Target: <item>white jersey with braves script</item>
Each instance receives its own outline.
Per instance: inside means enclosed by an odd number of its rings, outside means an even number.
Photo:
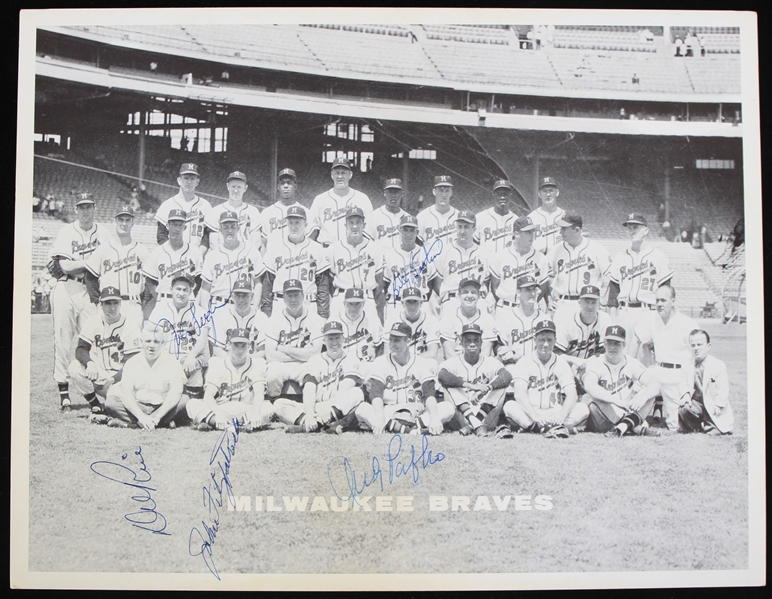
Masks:
[[[294,243],[285,236],[277,237],[268,247],[264,256],[265,267],[267,271],[275,275],[273,286],[273,292],[282,292],[284,282],[289,279],[299,279],[303,285],[306,297],[316,295],[316,276],[330,269],[329,249],[324,247],[319,243],[307,237],[301,243]]]
[[[370,378],[380,381],[384,385],[383,396],[384,406],[403,404],[407,406],[413,405],[418,412],[422,411],[425,399],[422,390],[422,385],[427,382],[436,380],[436,362],[412,355],[404,366],[397,363],[390,353],[376,359],[370,372]]]
[[[187,274],[194,277],[200,274],[203,268],[203,259],[200,248],[185,242],[180,249],[174,251],[169,240],[152,251],[142,265],[144,275],[157,283],[156,291],[161,295],[167,295],[171,293],[171,281],[179,274]]]
[[[227,305],[214,311],[211,316],[211,320],[208,324],[208,337],[213,347],[225,352],[227,344],[233,331],[238,328],[246,329],[249,341],[249,353],[252,354],[264,348],[264,332],[267,325],[268,318],[264,313],[253,306],[247,314],[242,316],[238,314],[234,305]]]
[[[248,245],[254,243],[259,243],[263,221],[259,209],[254,206],[244,202],[237,208],[233,206],[227,201],[213,207],[208,213],[205,219],[206,226],[211,230],[219,234],[220,227],[219,218],[222,213],[228,211],[233,211],[238,215],[239,235],[240,240],[244,242]]]
[[[138,300],[144,285],[142,278],[142,267],[149,255],[149,250],[139,242],[133,241],[126,245],[122,244],[119,239],[112,237],[106,242],[101,244],[86,261],[86,268],[93,274],[99,278],[99,285],[102,289],[108,286],[113,286],[119,289],[122,298]]]
[[[582,359],[586,359],[592,356],[605,353],[603,337],[607,328],[613,324],[611,318],[607,313],[600,311],[594,322],[588,325],[583,322],[579,310],[556,315],[555,321],[556,329],[556,339],[555,348],[570,356]]]
[[[79,337],[90,345],[89,357],[98,365],[100,371],[116,372],[123,368],[124,357],[132,356],[140,351],[141,330],[134,324],[127,320],[125,316],[121,316],[117,322],[111,324],[106,322],[103,315],[99,314],[88,319],[84,324]]]
[[[454,310],[442,313],[440,336],[443,341],[448,340],[454,340],[456,343],[456,352],[462,355],[463,349],[461,346],[461,331],[463,326],[467,324],[476,324],[482,328],[482,340],[493,342],[498,338],[497,325],[493,318],[486,310],[482,310],[478,308],[476,313],[470,317],[466,317],[463,313],[460,307]]]
[[[330,247],[331,268],[334,276],[333,283],[336,289],[341,290],[352,288],[361,288],[372,292],[376,287],[376,274],[383,272],[384,256],[384,248],[370,239],[364,238],[357,246],[351,246],[345,241],[332,243]]]
[[[614,257],[609,272],[610,279],[619,285],[618,301],[630,303],[642,303],[652,305],[656,304],[656,290],[664,283],[670,280],[673,275],[667,256],[657,249],[647,245],[643,245],[640,252],[634,252],[630,248]]]
[[[416,246],[407,252],[400,247],[385,251],[384,260],[383,280],[388,284],[387,291],[387,300],[396,306],[400,300],[401,290],[405,287],[418,287],[421,291],[424,301],[428,298],[430,290],[428,281],[434,275],[434,260],[439,254],[439,250],[428,253],[428,246]],[[439,248],[443,243],[437,242],[435,249]]]
[[[534,351],[520,359],[512,370],[513,379],[511,385],[513,390],[516,381],[521,380],[527,384],[528,399],[535,408],[544,409],[549,409],[563,404],[567,390],[575,387],[573,372],[567,361],[561,356],[553,354],[546,364],[542,363]]]
[[[148,318],[149,323],[154,326],[158,336],[164,334],[166,350],[178,360],[184,360],[189,354],[199,336],[206,335],[205,322],[197,317],[195,304],[189,304],[177,309],[171,299],[159,301]]]
[[[384,205],[370,214],[365,214],[366,222],[365,229],[365,233],[377,243],[384,245],[386,247],[394,248],[399,247],[401,238],[399,228],[400,219],[409,213],[400,208],[397,213],[393,213],[387,210]]]
[[[420,212],[417,217],[418,223],[418,235],[429,248],[435,240],[440,239],[446,244],[451,239],[455,239],[456,235],[456,227],[455,222],[459,212],[456,208],[452,207],[445,213],[441,213],[436,209],[436,205],[432,205]]]
[[[301,207],[307,210],[303,205],[297,202],[287,205],[279,201],[263,209],[261,215],[262,223],[261,230],[264,237],[266,237],[266,247],[270,248],[274,238],[286,238],[287,219],[286,218],[287,210],[291,207]],[[316,229],[312,218],[308,224],[312,227],[306,229],[306,234],[309,235]]]
[[[313,200],[310,210],[311,217],[320,231],[317,242],[330,244],[346,238],[345,217],[348,206],[356,206],[362,209],[366,219],[373,211],[372,203],[367,195],[351,188],[345,196],[339,196],[331,189],[319,195]]]
[[[484,251],[474,242],[470,248],[463,248],[454,240],[450,240],[445,244],[441,252],[434,261],[435,275],[441,277],[440,295],[443,301],[448,297],[457,296],[459,284],[466,278],[471,278],[483,283],[489,278],[489,271]]]
[[[615,365],[608,362],[604,356],[594,356],[587,360],[582,381],[587,381],[588,377],[594,379],[600,387],[612,394],[615,400],[628,404],[632,399],[641,383],[641,377],[647,369],[641,362],[634,358],[625,355],[620,363]]]
[[[536,308],[530,316],[525,315],[521,306],[517,306],[510,310],[501,310],[496,312],[496,326],[499,338],[504,345],[513,347],[518,356],[530,355],[534,350],[534,339],[535,323],[550,317]]]
[[[274,313],[268,321],[265,330],[265,338],[273,341],[280,345],[285,345],[298,348],[306,347],[321,336],[324,320],[314,311],[310,311],[305,306],[300,316],[296,317],[290,316],[284,308],[278,314]]]
[[[491,257],[490,269],[491,275],[500,281],[495,293],[499,299],[514,303],[516,299],[518,278],[525,275],[530,275],[534,277],[539,285],[543,285],[548,280],[549,268],[546,257],[541,253],[532,248],[524,254],[517,253],[514,244],[502,251],[498,252]]]
[[[212,298],[220,297],[224,300],[230,297],[234,283],[239,279],[249,281],[254,288],[256,282],[265,270],[262,257],[256,246],[252,245],[247,246],[242,242],[234,249],[228,249],[222,246],[208,252],[204,261],[204,266],[202,274],[203,279],[211,284],[210,294]]]
[[[438,319],[431,314],[423,310],[416,321],[409,321],[403,309],[390,314],[386,319],[383,330],[383,340],[388,350],[389,335],[392,325],[398,322],[403,322],[410,326],[412,333],[409,341],[409,345],[413,353],[421,354],[427,351],[429,344],[435,343],[440,344],[440,325]]]
[[[561,242],[552,247],[546,256],[550,271],[550,276],[554,278],[552,284],[552,292],[554,297],[559,297],[564,295],[573,296],[579,296],[582,286],[591,285],[596,286],[599,290],[603,290],[605,281],[605,275],[611,265],[611,259],[607,250],[599,243],[584,237],[576,249],[565,242]]]
[[[376,356],[376,347],[382,344],[383,330],[380,321],[376,318],[372,323],[368,317],[367,312],[363,310],[358,319],[352,320],[346,316],[345,310],[341,310],[336,319],[343,324],[344,329],[343,348],[350,354],[354,355],[363,362],[372,362]]]
[[[265,384],[267,364],[262,358],[250,355],[242,366],[235,366],[229,357],[214,357],[209,360],[205,385],[213,387],[215,401],[219,405],[229,402],[241,402],[251,404],[254,400],[254,386],[259,383]]]
[[[559,207],[554,211],[550,213],[539,207],[528,215],[534,224],[538,226],[538,229],[534,231],[534,248],[541,253],[546,254],[554,246],[562,241],[561,228],[556,222],[566,214],[565,210]]]
[[[52,247],[51,258],[62,258],[79,261],[88,259],[100,244],[105,243],[109,240],[109,234],[105,228],[95,222],[89,230],[84,231],[77,221],[66,225],[59,232]],[[75,275],[65,275],[59,279],[73,278],[82,281],[84,277],[83,273]]]
[[[168,217],[170,212],[175,209],[183,210],[186,214],[186,227],[183,233],[183,240],[195,246],[199,246],[204,235],[206,218],[211,208],[211,204],[206,200],[197,196],[190,202],[186,201],[181,192],[163,202],[156,212],[156,220],[163,225],[168,228]]]
[[[360,379],[360,362],[349,353],[344,352],[339,358],[333,359],[326,351],[309,359],[307,363],[307,373],[302,381],[304,385],[309,382],[316,383],[316,402],[331,401],[335,399],[335,394],[339,391],[341,382],[346,378]]]
[[[476,215],[476,231],[480,239],[480,245],[490,254],[500,251],[512,244],[513,238],[513,226],[514,222],[517,218],[516,214],[512,212],[502,215],[498,214],[494,208],[490,208]]]
[[[498,359],[491,357],[484,357],[480,356],[475,364],[469,364],[462,354],[454,356],[440,364],[439,371],[444,370],[452,374],[461,378],[465,382],[469,383],[486,385],[496,378],[503,365]],[[477,403],[476,399],[477,395],[476,391],[466,391],[467,397],[470,402]]]

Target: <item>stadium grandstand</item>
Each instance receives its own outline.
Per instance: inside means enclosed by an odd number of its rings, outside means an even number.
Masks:
[[[83,190],[95,194],[98,220],[109,221],[119,206],[136,198],[145,217],[137,221],[134,236],[142,242],[155,243],[154,210],[177,190],[177,170],[182,162],[197,162],[202,173],[198,193],[215,205],[225,201],[227,173],[238,169],[246,173],[249,187],[245,200],[263,209],[276,200],[276,172],[289,166],[298,173],[302,204],[330,187],[329,164],[338,156],[347,156],[356,167],[351,186],[368,194],[376,207],[383,205],[382,182],[391,176],[404,179],[406,209],[414,214],[432,202],[432,177],[444,173],[454,176],[453,205],[478,212],[490,206],[492,181],[506,177],[518,190],[512,210],[523,215],[538,206],[538,178],[550,175],[560,182],[560,206],[583,214],[586,234],[604,242],[613,255],[628,244],[621,223],[631,211],[647,216],[655,246],[665,248],[676,271],[680,302],[696,315],[721,303],[724,288],[742,263],[720,259],[743,216],[743,180],[740,33],[737,27],[671,26],[654,23],[627,26],[447,25],[238,24],[234,25],[127,25],[52,26],[38,29],[36,73],[34,195],[65,199],[66,209],[56,216],[35,212],[34,223],[43,234],[34,245],[33,267],[42,268],[58,229],[74,217],[74,196]]]

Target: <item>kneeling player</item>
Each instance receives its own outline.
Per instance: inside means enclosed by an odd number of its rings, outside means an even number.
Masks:
[[[354,417],[344,420],[364,399],[360,369],[360,362],[354,355],[343,350],[344,327],[342,323],[337,321],[328,321],[323,328],[323,336],[327,351],[310,358],[306,365],[307,371],[303,381],[303,404],[283,397],[278,398],[274,404],[276,414],[279,419],[290,426],[286,432],[313,432],[332,423],[328,430],[332,432],[342,432],[343,427],[357,422]]]
[[[469,427],[479,435],[483,435],[495,428],[500,412],[497,407],[504,399],[504,395],[512,377],[499,360],[489,356],[481,356],[483,331],[478,324],[463,324],[461,331],[461,345],[463,349],[463,355],[457,355],[442,363],[438,375],[439,383],[444,387],[453,403],[464,418],[464,426]]]
[[[613,437],[628,434],[660,436],[656,430],[648,428],[645,422],[646,418],[652,411],[655,398],[659,391],[659,385],[652,371],[645,368],[641,362],[634,358],[625,356],[626,334],[625,329],[617,324],[606,328],[604,337],[605,355],[594,356],[587,360],[583,383],[589,398],[589,416],[585,430],[592,432],[601,432]]]
[[[587,405],[577,402],[577,393],[571,368],[564,358],[553,353],[556,337],[554,321],[542,320],[535,325],[534,337],[535,351],[519,360],[513,369],[514,401],[506,401],[503,409],[506,416],[524,430],[531,432],[540,432],[550,438],[565,438],[569,436],[569,429],[579,426],[587,419],[588,413]]]
[[[393,433],[419,433],[425,430],[434,435],[442,432],[444,424],[453,418],[455,411],[450,402],[437,403],[435,395],[435,362],[412,354],[409,343],[412,331],[408,324],[400,321],[392,324],[389,331],[389,354],[380,357],[373,363],[368,384],[370,400],[359,405],[355,413],[360,423],[377,434],[387,431]]]
[[[264,400],[266,373],[266,363],[261,357],[249,355],[250,333],[246,328],[237,328],[231,331],[227,348],[228,354],[225,358],[215,357],[210,359],[207,374],[203,400],[191,399],[186,406],[188,415],[198,430],[225,429],[233,420],[237,421],[241,429],[248,431],[258,429],[267,425],[274,413],[270,402]]]

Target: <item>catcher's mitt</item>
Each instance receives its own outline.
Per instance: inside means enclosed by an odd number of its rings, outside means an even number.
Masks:
[[[65,276],[65,274],[60,265],[58,258],[53,258],[47,263],[46,267],[49,273],[53,278],[58,279]]]

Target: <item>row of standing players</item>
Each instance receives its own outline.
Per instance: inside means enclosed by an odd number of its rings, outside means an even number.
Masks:
[[[463,329],[474,324],[480,330],[479,358],[494,360],[504,373],[533,359],[538,323],[555,314],[558,352],[567,357],[554,362],[571,364],[573,376],[583,377],[587,359],[601,354],[613,318],[629,345],[656,342],[657,327],[643,324],[657,303],[654,296],[673,277],[665,256],[642,242],[648,232],[644,216],[633,213],[624,223],[631,235],[631,248],[612,262],[603,247],[582,235],[582,217],[557,208],[558,185],[551,177],[540,181],[541,208],[519,219],[509,209],[512,187],[506,180],[494,183],[494,207],[478,215],[451,208],[452,180],[447,174],[435,178],[435,204],[414,218],[400,210],[401,182],[395,178],[385,182],[386,206],[373,214],[368,197],[347,187],[352,173],[346,160],[337,160],[332,167],[333,189],[317,197],[311,207],[312,231],[307,235],[307,210],[293,200],[296,175],[287,168],[279,175],[280,202],[261,213],[241,201],[247,186],[244,173],[234,172],[228,178],[229,201],[202,214],[195,188],[198,182],[198,167],[186,163],[180,170],[180,194],[163,203],[157,214],[160,246],[152,254],[131,240],[132,213],[121,210],[116,216],[116,236],[100,245],[98,226],[80,217],[93,212],[93,200],[85,196],[77,202],[79,240],[63,234],[54,245],[54,256],[66,265],[63,292],[78,291],[95,303],[108,286],[123,304],[121,318],[132,323],[151,322],[155,337],[162,328],[169,351],[184,368],[186,398],[206,400],[203,372],[211,379],[208,355],[227,362],[235,330],[247,331],[250,360],[264,351],[271,368],[267,385],[268,396],[288,395],[287,381],[307,382],[307,360],[321,352],[323,320],[331,316],[343,328],[344,346],[365,362],[365,377],[380,353],[388,354],[381,361],[396,367],[392,337],[398,337],[397,324],[409,329],[408,344],[415,356],[440,368],[438,381],[453,401],[428,411],[432,433],[451,416],[460,429],[490,430],[499,416],[494,410],[484,426],[478,417],[491,403],[480,398],[482,387],[502,384],[507,377],[478,372],[481,361],[465,351]],[[63,408],[71,404],[64,369],[98,412],[108,394],[103,382],[116,379],[98,372],[91,354],[109,356],[107,371],[121,367],[129,351],[104,313],[92,319],[102,334],[80,335],[75,360],[57,359],[55,374]],[[549,372],[529,392],[541,386],[536,404],[555,413],[554,418],[539,422],[532,413],[508,421],[532,430],[535,422],[552,436],[564,433],[563,423],[581,424],[588,416]],[[664,342],[657,354],[679,355],[676,362],[658,361],[653,371],[679,375],[670,400],[663,390],[669,427],[678,427],[677,411],[693,393],[694,368],[688,366],[691,328],[670,354]],[[395,392],[393,382],[400,379],[407,389],[418,384],[420,368],[411,363],[405,377],[389,377],[387,405],[425,404],[429,389]],[[286,399],[274,404],[281,420],[312,431],[307,409],[293,418],[281,412]],[[448,380],[442,358],[462,361],[468,381]],[[336,407],[315,419],[318,425],[355,412]],[[460,401],[456,388],[470,399],[464,411],[446,409]],[[130,412],[113,411],[123,423],[145,420]],[[62,340],[61,315],[54,300],[56,340]],[[197,413],[194,422],[207,427],[215,414]],[[223,383],[213,391],[222,404],[234,401],[231,395],[221,393]],[[379,330],[384,323],[390,351],[384,353]],[[355,386],[367,397],[375,379],[368,378],[368,384]],[[599,310],[600,297],[606,297],[611,316]],[[298,295],[302,304],[293,309],[288,298]],[[535,249],[535,239],[544,242],[545,255]],[[358,401],[360,412],[374,403]],[[391,428],[406,426],[390,418]],[[616,422],[597,420],[600,428]],[[203,260],[201,244],[209,245]],[[442,328],[433,316],[442,314]],[[507,402],[510,411],[519,404]]]

